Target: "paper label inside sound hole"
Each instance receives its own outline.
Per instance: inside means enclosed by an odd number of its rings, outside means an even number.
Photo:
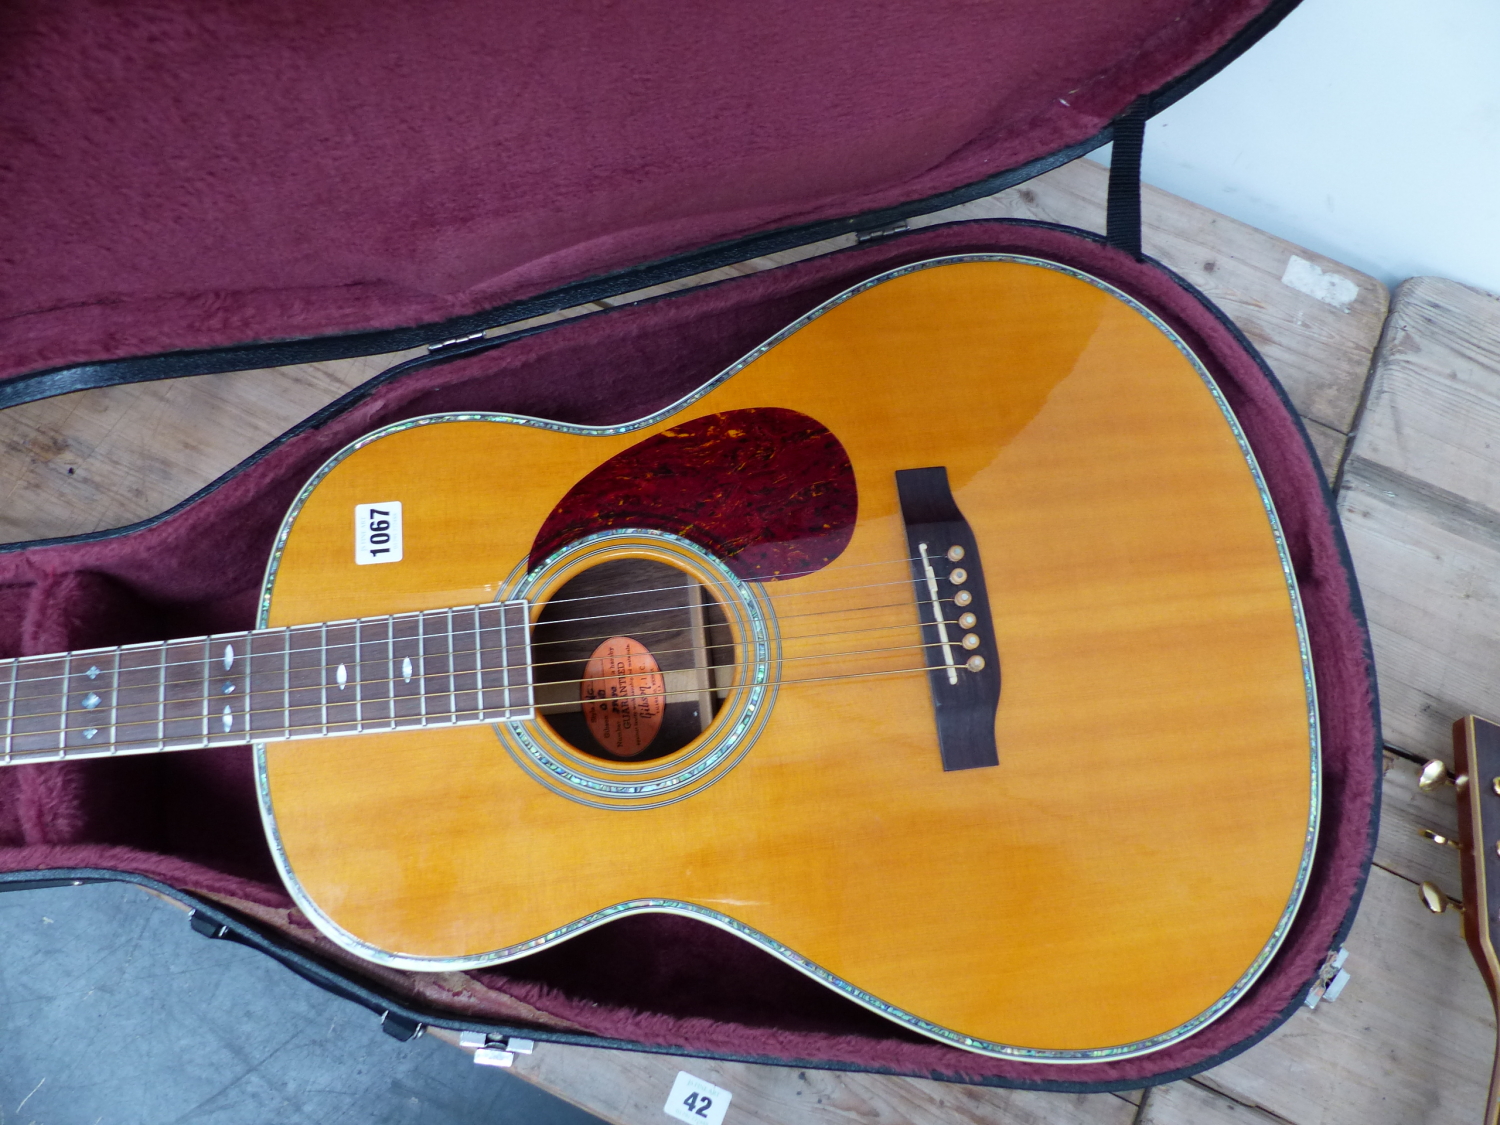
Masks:
[[[660,730],[664,708],[665,683],[657,662],[645,646],[629,637],[612,637],[600,644],[587,663],[580,693],[585,719],[594,738],[607,753],[620,758],[633,758],[645,751]]]

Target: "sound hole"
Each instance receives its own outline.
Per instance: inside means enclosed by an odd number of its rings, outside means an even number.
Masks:
[[[603,563],[574,576],[549,598],[532,633],[538,712],[561,739],[583,753],[612,762],[644,762],[663,757],[684,747],[709,726],[733,680],[734,646],[724,615],[710,591],[684,572],[654,560],[624,559]]]

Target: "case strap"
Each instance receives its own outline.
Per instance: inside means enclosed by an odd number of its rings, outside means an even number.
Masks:
[[[1150,96],[1142,96],[1113,121],[1113,147],[1107,200],[1106,239],[1109,244],[1130,254],[1138,260],[1142,259],[1140,175],[1145,125],[1150,113]]]

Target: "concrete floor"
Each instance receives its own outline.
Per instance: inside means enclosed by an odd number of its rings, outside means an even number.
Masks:
[[[0,893],[0,1125],[172,1125],[191,1122],[218,1125],[398,1125],[588,1125],[598,1120],[502,1071],[473,1065],[468,1055],[427,1036],[402,1044],[382,1033],[376,1018],[364,1009],[323,992],[250,949],[193,934],[184,913],[127,884],[97,885]]]

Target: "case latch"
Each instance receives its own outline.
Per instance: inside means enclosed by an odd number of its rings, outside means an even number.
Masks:
[[[475,1064],[509,1068],[514,1063],[515,1055],[533,1053],[535,1046],[534,1040],[493,1035],[485,1032],[463,1031],[459,1037],[459,1047],[473,1051]]]
[[[1311,1009],[1316,1008],[1319,1003],[1325,1000],[1331,1002],[1336,999],[1350,979],[1350,974],[1342,968],[1348,956],[1347,948],[1341,947],[1335,952],[1331,952],[1325,959],[1324,963],[1304,1000],[1305,1005]]]

